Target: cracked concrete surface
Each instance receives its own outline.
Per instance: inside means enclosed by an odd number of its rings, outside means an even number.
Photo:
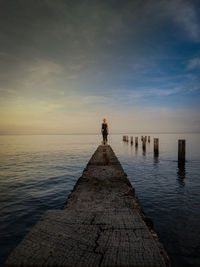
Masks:
[[[78,180],[72,192],[69,196],[63,210],[55,210],[47,211],[41,219],[25,237],[22,241],[10,255],[6,262],[5,266],[166,266],[170,265],[168,256],[153,229],[148,228],[145,222],[150,220],[145,215],[137,199],[134,194],[134,190],[110,146],[106,145],[100,145],[91,158],[81,177]]]

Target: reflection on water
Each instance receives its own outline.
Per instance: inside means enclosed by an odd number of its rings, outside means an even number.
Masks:
[[[178,168],[177,175],[177,179],[180,185],[181,186],[185,186],[185,180],[184,182],[186,173],[185,168],[185,162],[178,162]]]
[[[142,149],[141,134],[137,135],[131,134],[134,138],[138,136],[138,147],[122,141],[122,135],[109,135],[109,143],[118,157],[133,186],[147,216],[153,220],[156,232],[170,255],[174,266],[180,266],[194,264],[200,264],[200,244],[199,240],[200,232],[200,212],[199,208],[200,196],[199,192],[200,188],[200,134],[153,134],[150,139],[159,138],[159,157],[154,157],[153,142],[148,143],[145,150]],[[0,199],[1,203],[0,218],[0,265],[11,251],[42,215],[46,210],[62,208],[68,196],[91,156],[101,141],[101,135],[73,135],[45,136],[40,136],[0,136]],[[178,139],[187,139],[186,165],[177,165],[177,145]]]
[[[153,157],[154,161],[154,166],[155,166],[159,163],[159,159],[158,155],[154,155],[154,159]]]
[[[138,146],[135,146],[135,154],[137,157],[138,153]]]
[[[146,156],[146,144],[141,146],[143,147],[142,148],[143,156]]]

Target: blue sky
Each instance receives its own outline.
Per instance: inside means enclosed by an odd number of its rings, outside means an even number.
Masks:
[[[173,0],[91,1],[68,1],[56,0],[31,1],[20,0],[12,1],[0,0],[0,23],[1,27],[0,40],[0,133],[97,133],[103,117],[107,117],[112,133],[135,132],[200,132],[199,106],[200,94],[200,4],[198,0]]]

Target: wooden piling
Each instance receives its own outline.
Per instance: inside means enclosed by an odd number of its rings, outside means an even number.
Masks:
[[[135,195],[134,190],[121,165],[110,146],[103,145],[98,147],[85,168],[82,175],[78,180],[63,209],[47,211],[41,219],[26,236],[10,255],[5,263],[5,267],[12,266],[120,266],[169,266],[169,259],[154,230],[148,228],[146,222],[150,220],[145,215]]]
[[[135,137],[135,147],[138,147],[138,137]]]
[[[179,162],[183,162],[184,164],[185,160],[185,145],[186,141],[182,139],[180,140],[178,140],[178,160]]]
[[[133,145],[133,136],[131,136],[131,145]]]
[[[150,136],[148,136],[148,143],[150,143]]]
[[[158,156],[159,154],[159,139],[158,138],[154,138],[154,156]]]
[[[143,141],[143,136],[141,136],[141,141]]]
[[[126,141],[128,144],[129,140],[129,137],[127,135],[126,137]]]
[[[143,138],[143,140],[142,147],[145,152],[146,149],[146,138]]]

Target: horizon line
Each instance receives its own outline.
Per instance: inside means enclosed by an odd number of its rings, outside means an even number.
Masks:
[[[0,133],[0,135],[101,135],[101,133]],[[148,132],[144,131],[146,132],[129,132],[113,133],[108,135],[118,135],[131,134],[133,135],[138,134],[200,134],[200,131],[188,132],[187,131],[183,132]]]

